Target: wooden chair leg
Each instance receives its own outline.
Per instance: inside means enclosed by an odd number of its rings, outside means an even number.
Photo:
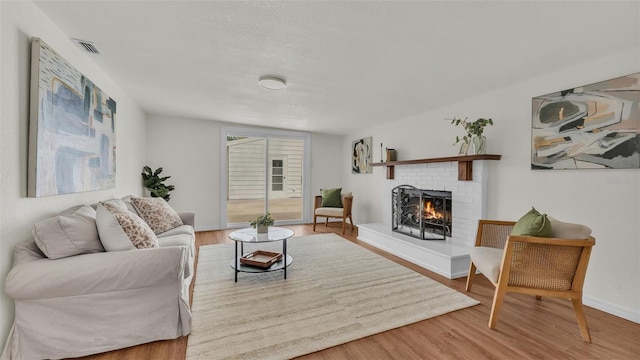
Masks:
[[[346,229],[346,218],[343,217],[342,222],[342,233],[344,236]]]
[[[354,227],[352,217],[350,214],[349,217],[351,228],[352,232],[354,229]]]
[[[314,215],[313,226],[313,230],[315,233],[316,229],[317,215]]]
[[[578,324],[582,337],[585,342],[591,343],[591,339],[586,320],[585,316],[582,302],[581,297],[577,299],[571,299],[576,315]]]
[[[491,311],[488,327],[494,329],[496,325],[498,318],[503,302],[504,297],[506,293],[506,289],[498,285],[496,288],[494,295]]]
[[[328,225],[328,221],[329,217],[326,217],[325,226],[326,228]]]
[[[469,271],[466,284],[466,292],[469,292],[471,289],[476,273],[476,267],[474,263],[472,262],[471,261]]]

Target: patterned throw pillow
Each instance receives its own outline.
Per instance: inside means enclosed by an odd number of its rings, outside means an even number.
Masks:
[[[106,203],[102,203],[97,206],[96,213],[96,223],[102,244],[107,251],[118,251],[127,250],[135,248],[141,249],[146,248],[159,248],[158,239],[150,228],[142,219],[133,213],[125,209]]]
[[[177,227],[183,225],[183,223],[180,217],[168,204],[163,198],[143,197],[145,198],[136,197],[132,197],[131,201],[142,219],[148,224],[155,234],[159,234]]]

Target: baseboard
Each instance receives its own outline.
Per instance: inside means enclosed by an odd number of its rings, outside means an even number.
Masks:
[[[589,296],[583,294],[583,304],[585,305],[622,318],[640,324],[640,310],[636,309],[625,308],[607,301],[596,298]]]
[[[219,226],[198,226],[194,228],[194,231],[198,232],[201,231],[212,231],[225,229],[223,227]]]

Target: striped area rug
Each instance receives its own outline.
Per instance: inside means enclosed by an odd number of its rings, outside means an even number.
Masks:
[[[187,359],[286,359],[302,355],[478,304],[475,300],[389,260],[334,234],[319,234],[288,239],[288,252],[293,258],[293,263],[287,270],[288,279],[284,280],[282,271],[258,274],[240,273],[236,284],[230,263],[234,255],[234,244],[209,245],[200,247],[192,311],[193,316],[192,331],[188,339]],[[281,251],[281,242],[252,244],[255,248],[245,245],[245,253],[257,249]]]

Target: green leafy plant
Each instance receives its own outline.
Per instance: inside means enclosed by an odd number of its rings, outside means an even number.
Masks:
[[[250,222],[250,227],[255,228],[259,225],[268,226],[272,226],[274,223],[274,219],[272,218],[270,213],[268,213],[258,217],[254,220]]]
[[[159,174],[162,173],[163,169],[164,168],[160,167],[153,172],[150,167],[144,166],[142,174],[143,181],[144,187],[148,189],[150,192],[151,197],[160,197],[164,198],[168,202],[170,199],[170,192],[175,189],[175,185],[165,185],[164,182],[171,177],[170,176],[160,177]]]
[[[490,118],[486,119],[484,118],[480,118],[472,122],[468,121],[467,118],[462,119],[454,117],[455,118],[446,120],[451,120],[451,124],[458,126],[460,125],[466,130],[467,134],[462,137],[456,136],[456,140],[454,145],[462,141],[466,143],[470,143],[472,137],[476,136],[480,136],[484,133],[484,128],[488,125],[493,125],[493,120]]]

